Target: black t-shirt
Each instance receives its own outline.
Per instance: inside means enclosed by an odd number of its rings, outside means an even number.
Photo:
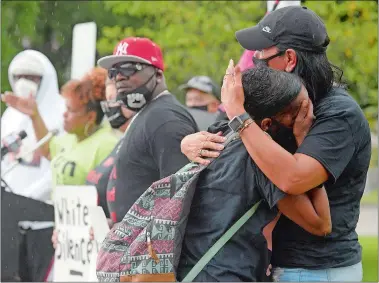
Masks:
[[[193,200],[187,224],[178,271],[178,280],[181,281],[190,270],[221,236],[245,213],[260,200],[264,200],[259,206],[256,212],[224,246],[197,276],[194,281],[212,282],[217,281],[225,282],[252,281],[267,281],[266,272],[269,263],[267,245],[266,241],[262,233],[262,229],[277,216],[278,211],[275,204],[286,195],[273,185],[253,162],[240,139],[231,142],[222,152],[219,157],[200,174]]]
[[[90,171],[87,177],[86,181],[86,185],[93,185],[96,187],[98,194],[98,203],[103,209],[107,218],[110,218],[110,215],[108,207],[106,193],[107,195],[107,188],[109,179],[114,163],[116,156],[116,152],[121,142],[121,139],[112,151],[107,158],[104,159],[97,167]]]
[[[317,104],[314,111],[317,118],[309,133],[297,151],[314,158],[320,162],[330,174],[329,180],[325,184],[326,189],[329,200],[332,220],[332,233],[325,237],[314,236],[304,230],[284,216],[281,217],[273,232],[273,246],[272,265],[282,267],[294,267],[316,269],[350,266],[361,261],[361,247],[358,241],[358,237],[355,231],[360,211],[360,200],[364,190],[371,153],[371,141],[369,125],[362,111],[356,102],[342,89],[334,89]]]
[[[149,186],[154,182],[162,178],[172,174],[188,163],[188,159],[181,152],[180,144],[183,138],[188,135],[197,132],[197,127],[193,118],[177,100],[172,94],[165,94],[150,102],[138,115],[129,127],[121,145],[116,159],[114,168],[109,181],[107,198],[112,220],[115,222],[121,221],[132,205]]]

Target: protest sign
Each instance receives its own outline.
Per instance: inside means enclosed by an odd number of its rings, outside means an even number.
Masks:
[[[54,275],[54,281],[63,281],[67,282],[71,281],[82,282],[88,281],[90,270],[90,264],[93,257],[93,253],[97,253],[99,247],[96,241],[90,240],[90,234],[91,222],[89,212],[89,208],[97,205],[97,192],[95,187],[91,186],[57,186],[54,193],[55,226],[58,233],[58,244],[55,252]]]

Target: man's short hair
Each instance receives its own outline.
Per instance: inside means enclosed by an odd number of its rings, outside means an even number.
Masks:
[[[257,66],[257,67],[249,69],[242,73],[242,83],[244,91],[245,99],[244,105],[247,112],[255,119],[261,120],[261,119],[275,116],[278,113],[282,111],[298,96],[302,86],[302,82],[300,78],[293,74],[282,71],[275,70],[265,66]]]

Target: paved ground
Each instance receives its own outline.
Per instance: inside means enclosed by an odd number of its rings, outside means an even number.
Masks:
[[[377,206],[369,205],[364,205],[366,206],[361,206],[360,217],[358,222],[356,232],[357,230],[358,235],[373,236],[378,236],[378,208]]]

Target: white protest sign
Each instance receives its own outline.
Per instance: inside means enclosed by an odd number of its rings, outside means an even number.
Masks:
[[[80,79],[83,75],[89,71],[95,66],[96,52],[96,46],[97,26],[95,22],[87,22],[85,23],[80,23],[75,25],[73,29],[72,53],[71,64],[71,79]]]
[[[90,207],[89,209],[90,221],[91,221],[93,230],[94,238],[97,242],[99,247],[105,238],[110,229],[109,228],[107,220],[104,211],[101,206],[97,206],[95,207]],[[98,280],[96,274],[96,267],[97,253],[94,253],[93,252],[89,270],[89,275],[88,280],[92,282],[97,282]]]
[[[54,193],[55,224],[55,228],[58,232],[58,243],[55,251],[54,274],[54,282],[61,281],[69,282],[73,281],[80,282],[88,282],[91,261],[93,252],[97,254],[98,248],[97,242],[90,240],[90,232],[91,222],[89,214],[90,207],[97,206],[97,192],[95,186],[57,186]]]

